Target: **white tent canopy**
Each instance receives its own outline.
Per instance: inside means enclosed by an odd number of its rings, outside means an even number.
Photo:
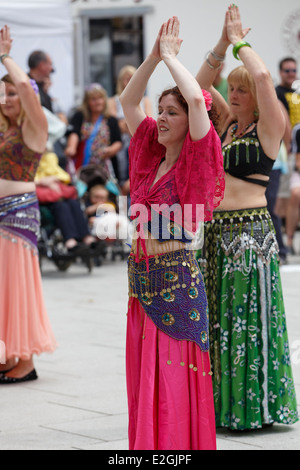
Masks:
[[[28,58],[31,52],[35,50],[42,50],[49,54],[54,64],[55,72],[51,77],[53,84],[49,92],[56,99],[66,113],[73,105],[73,45],[71,8],[69,0],[36,0],[8,1],[0,0],[1,17],[0,15],[1,27],[6,24],[10,27],[13,40],[13,44],[11,55],[24,70],[28,72]],[[2,65],[1,76],[6,73]]]

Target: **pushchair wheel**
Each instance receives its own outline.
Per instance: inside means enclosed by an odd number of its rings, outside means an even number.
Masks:
[[[64,259],[57,259],[53,258],[53,261],[56,266],[59,270],[60,271],[65,272],[71,265],[73,261],[73,259],[66,260]]]

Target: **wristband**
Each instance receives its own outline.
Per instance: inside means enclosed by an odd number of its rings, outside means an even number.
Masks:
[[[210,53],[209,51],[206,57],[206,60],[207,64],[211,69],[216,70],[220,68],[221,66],[221,62],[219,65],[215,66],[213,66],[209,60],[209,53]]]
[[[251,45],[247,42],[243,41],[240,41],[236,43],[233,48],[233,56],[238,60],[240,60],[238,56],[239,49],[245,46],[250,47],[251,49]]]
[[[9,54],[5,53],[1,55],[0,54],[0,59],[1,63],[3,63],[3,59],[7,58],[5,57],[10,57]]]
[[[210,53],[214,58],[216,61],[223,62],[225,59],[225,55],[223,56],[218,55],[214,50],[211,50]]]

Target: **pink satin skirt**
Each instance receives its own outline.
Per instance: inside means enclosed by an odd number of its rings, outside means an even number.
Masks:
[[[0,301],[0,340],[5,346],[6,360],[16,357],[27,361],[33,354],[40,354],[44,352],[52,352],[56,349],[57,345],[47,314],[42,289],[42,284],[37,250],[31,247],[21,238],[1,229],[0,234],[0,286],[1,290]]]
[[[212,381],[210,370],[209,353],[203,353],[197,345],[191,342],[174,340],[158,329],[145,313],[138,299],[130,298],[128,315],[126,357],[128,406],[129,410],[129,450],[216,450],[216,436]]]

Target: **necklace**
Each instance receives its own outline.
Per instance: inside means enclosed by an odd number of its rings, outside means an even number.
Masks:
[[[236,134],[235,133],[238,127],[238,123],[235,123],[234,127],[232,128],[231,133],[232,141],[236,141],[238,138],[242,137],[251,126],[255,124],[255,122],[252,122],[246,126],[244,130],[238,133],[238,135]]]

